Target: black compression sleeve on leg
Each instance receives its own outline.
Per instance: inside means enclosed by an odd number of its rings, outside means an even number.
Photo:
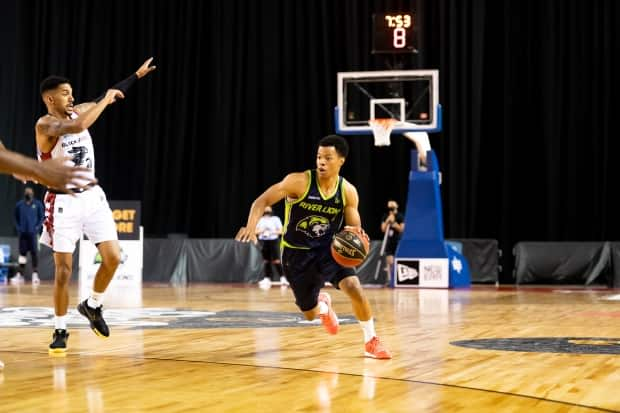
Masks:
[[[125,79],[117,83],[110,88],[111,89],[117,89],[123,92],[123,94],[126,94],[129,88],[134,84],[137,79],[138,81],[138,77],[134,72],[132,75]],[[95,99],[94,102],[98,103],[98,102],[102,100],[105,95],[105,91],[104,93]]]
[[[264,261],[264,277],[270,279],[271,281],[272,275],[272,270],[271,263],[268,261]]]
[[[34,271],[36,271],[38,267],[38,254],[36,250],[36,249],[31,251],[32,265]]]
[[[280,263],[275,263],[274,265],[279,276],[282,277],[284,275],[283,270],[282,264]]]

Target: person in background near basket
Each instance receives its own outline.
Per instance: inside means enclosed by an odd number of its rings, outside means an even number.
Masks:
[[[261,249],[264,265],[263,279],[259,283],[259,287],[263,289],[267,289],[271,287],[272,279],[272,264],[276,269],[282,286],[288,286],[288,282],[283,273],[280,256],[280,247],[279,243],[283,228],[281,220],[277,215],[273,215],[272,206],[267,206],[264,211],[263,216],[260,218],[256,228],[256,234],[258,239],[261,243]]]
[[[381,230],[384,234],[388,230],[384,254],[386,258],[386,267],[385,265],[386,277],[385,284],[386,286],[390,284],[391,276],[393,270],[394,256],[401,235],[405,227],[403,215],[398,210],[398,203],[394,200],[389,200],[387,204],[387,212],[383,215],[381,223]]]
[[[34,198],[34,190],[30,187],[26,187],[24,191],[24,199],[17,202],[14,212],[14,222],[19,240],[19,256],[18,260],[19,268],[16,274],[10,281],[14,284],[20,284],[24,282],[24,278],[25,266],[27,262],[27,255],[30,251],[32,262],[32,273],[31,280],[33,285],[39,284],[40,280],[38,274],[38,237],[41,231],[42,225],[44,218],[44,209],[43,205],[39,200]]]

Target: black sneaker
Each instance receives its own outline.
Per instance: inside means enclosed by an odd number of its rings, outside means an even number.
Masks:
[[[102,316],[102,305],[96,308],[92,308],[87,305],[87,300],[85,300],[77,306],[77,311],[89,320],[90,326],[95,333],[97,335],[105,338],[109,337],[109,329],[105,321]]]
[[[67,341],[70,334],[64,329],[55,329],[53,335],[53,340],[49,347],[48,352],[51,354],[62,354],[66,353],[67,349]]]

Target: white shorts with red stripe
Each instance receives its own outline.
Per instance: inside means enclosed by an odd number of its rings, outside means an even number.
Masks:
[[[83,234],[86,234],[89,240],[96,244],[106,241],[118,240],[115,222],[104,192],[100,186],[96,185],[86,191],[72,195],[47,192],[45,196],[45,219],[40,242],[52,248],[54,252],[73,253],[77,242]]]

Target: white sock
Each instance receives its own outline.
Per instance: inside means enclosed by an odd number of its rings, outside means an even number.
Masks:
[[[61,329],[66,330],[67,326],[66,325],[66,315],[62,315],[64,316],[55,316],[54,320],[55,328],[56,329]]]
[[[363,331],[364,335],[364,341],[365,343],[369,342],[372,338],[376,336],[376,335],[373,318],[372,317],[367,321],[359,321],[359,323]]]
[[[104,293],[98,293],[94,291],[93,291],[88,299],[87,304],[90,308],[97,308],[102,305],[103,301],[103,297]]]
[[[327,314],[329,310],[329,309],[326,303],[322,301],[320,301],[318,302],[319,314]]]

